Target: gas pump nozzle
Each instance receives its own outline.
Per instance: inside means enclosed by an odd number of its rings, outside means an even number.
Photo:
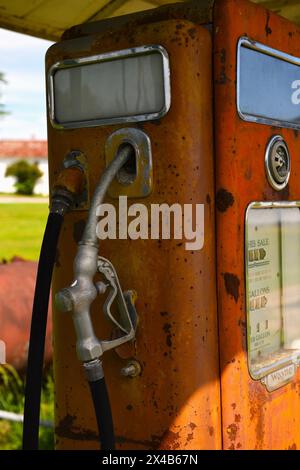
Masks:
[[[128,294],[124,297],[116,271],[110,261],[98,256],[98,241],[96,233],[97,217],[97,208],[102,202],[109,186],[118,172],[126,162],[132,151],[132,147],[128,145],[121,148],[114,159],[104,172],[96,190],[91,205],[87,222],[82,239],[79,243],[77,254],[74,261],[74,268],[75,280],[70,287],[65,288],[56,294],[56,306],[63,311],[73,311],[73,319],[77,337],[77,353],[80,360],[85,363],[99,358],[105,352],[133,339],[135,335],[135,328],[137,321],[132,296]],[[103,308],[104,313],[123,334],[119,338],[111,340],[100,340],[96,338],[90,316],[90,307],[98,294],[103,294],[109,287],[109,292]],[[106,283],[95,284],[93,279],[97,271],[104,276]],[[112,314],[111,309],[115,300],[119,316],[119,320]]]
[[[77,336],[77,344],[76,346],[78,358],[84,363],[95,360],[102,356],[104,352],[118,347],[125,343],[134,339],[137,322],[137,315],[134,304],[134,299],[135,295],[133,291],[123,292],[115,269],[110,261],[100,256],[97,259],[97,271],[102,274],[106,282],[101,281],[95,284],[91,285],[88,279],[81,277],[81,264],[75,271],[77,274],[76,281],[69,287],[63,289],[57,293],[55,299],[58,309],[65,312],[73,310],[73,319]],[[89,307],[98,294],[105,294],[108,290],[108,294],[103,306],[103,313],[114,325],[120,333],[120,336],[111,340],[100,340],[95,336],[90,316]],[[116,303],[118,319],[112,311],[115,302]],[[78,249],[82,252],[82,244]]]
[[[117,347],[135,338],[135,330],[137,322],[137,318],[131,293],[123,294],[116,271],[111,263],[106,259],[98,256],[98,241],[96,232],[97,220],[97,208],[102,202],[110,185],[119,171],[127,161],[133,150],[132,145],[125,145],[120,148],[115,157],[102,175],[93,197],[82,239],[79,243],[78,250],[74,262],[74,268],[75,280],[70,287],[65,288],[56,294],[56,304],[59,309],[65,311],[73,310],[73,320],[76,332],[77,340],[76,348],[78,357],[82,362],[89,382],[94,403],[95,411],[99,429],[101,448],[106,450],[114,448],[114,440],[112,419],[109,401],[104,379],[101,357],[104,352]],[[105,314],[119,330],[120,336],[111,340],[100,340],[96,337],[90,315],[90,307],[98,294],[103,294],[109,288],[109,292],[103,308]],[[105,281],[95,284],[93,279],[97,271],[103,275]],[[115,301],[117,305],[118,319],[112,312],[112,308]]]

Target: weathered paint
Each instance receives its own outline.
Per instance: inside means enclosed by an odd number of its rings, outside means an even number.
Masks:
[[[81,194],[84,189],[85,180],[85,176],[82,170],[76,167],[72,167],[68,168],[65,168],[60,171],[53,188],[62,188],[66,190],[72,194]]]
[[[123,290],[134,288],[138,296],[136,305],[139,316],[139,323],[134,356],[142,366],[142,376],[132,379],[120,377],[120,369],[128,362],[113,351],[104,355],[104,367],[108,383],[119,448],[126,449],[213,449],[221,447],[220,405],[215,283],[213,158],[212,151],[212,93],[211,36],[206,29],[184,20],[170,20],[88,37],[65,41],[50,48],[47,57],[47,69],[58,60],[156,43],[165,47],[170,55],[172,102],[170,112],[159,121],[130,125],[145,130],[152,142],[154,172],[152,194],[147,198],[130,202],[159,203],[205,203],[205,245],[201,251],[186,251],[181,240],[120,240],[103,242],[100,246],[100,253],[111,260],[116,268]],[[96,425],[91,402],[84,376],[75,351],[75,335],[70,314],[54,311],[54,366],[56,386],[56,425],[57,449],[85,449],[98,447]],[[83,151],[87,158],[90,190],[91,196],[105,166],[104,144],[109,135],[122,126],[111,126],[62,131],[54,130],[49,123],[49,147],[50,185],[54,180],[64,156],[71,148]],[[70,284],[73,276],[72,264],[87,212],[74,212],[66,215],[59,246],[60,265],[55,268],[53,287],[54,292]],[[97,334],[102,338],[110,337],[111,327],[103,319],[100,299],[93,303],[93,319]]]
[[[300,170],[298,133],[291,130],[244,122],[238,116],[236,106],[236,58],[237,42],[240,37],[245,35],[252,39],[295,56],[300,56],[300,29],[286,20],[258,6],[244,0],[221,0],[216,2],[214,16],[215,103],[216,187],[217,194],[224,194],[217,205],[218,298],[219,304],[221,366],[223,440],[225,449],[284,449],[300,447],[300,380],[299,371],[292,383],[270,394],[262,384],[251,379],[247,369],[246,336],[246,314],[244,264],[244,222],[246,206],[252,201],[300,200],[299,184]],[[264,164],[264,154],[267,143],[274,134],[282,134],[288,145],[292,160],[292,171],[288,187],[279,193],[271,189],[266,178]]]

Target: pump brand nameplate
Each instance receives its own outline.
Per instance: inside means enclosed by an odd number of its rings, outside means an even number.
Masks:
[[[296,370],[296,366],[293,364],[291,364],[287,366],[274,372],[269,374],[265,377],[262,380],[262,382],[266,387],[269,392],[273,391],[288,383],[294,377]]]

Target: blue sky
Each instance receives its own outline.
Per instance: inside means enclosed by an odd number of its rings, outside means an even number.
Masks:
[[[33,138],[40,139],[46,139],[47,135],[46,124],[46,108],[44,68],[44,60],[45,54],[51,42],[8,31],[0,28],[0,71],[4,73],[8,84],[1,87],[1,102],[5,104],[6,110],[11,113],[0,120],[0,139],[29,139]]]

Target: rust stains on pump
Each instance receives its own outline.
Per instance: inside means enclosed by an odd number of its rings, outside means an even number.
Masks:
[[[232,423],[232,424],[228,426],[227,430],[228,438],[232,441],[234,442],[236,440],[238,429],[238,427],[236,423]]]
[[[98,441],[98,437],[97,433],[92,432],[88,430],[83,430],[79,428],[74,424],[76,420],[76,416],[68,414],[59,422],[55,429],[56,436],[63,437],[68,439],[72,439],[84,441],[88,440],[89,441]]]
[[[265,30],[267,38],[268,36],[268,35],[272,34],[272,30],[269,25],[270,19],[270,13],[268,10],[266,13],[266,21]]]
[[[218,211],[222,212],[226,212],[229,207],[233,206],[234,202],[234,198],[232,194],[230,192],[223,188],[222,188],[217,191],[216,198],[216,207]]]
[[[183,448],[183,443],[181,439],[180,438],[180,432],[174,432],[170,430],[168,430],[162,437],[160,444],[160,450],[161,448],[165,449],[164,448],[171,450],[177,450]]]
[[[294,443],[288,446],[288,450],[297,450],[297,445]]]
[[[228,294],[234,298],[235,302],[237,302],[239,297],[239,291],[240,281],[238,277],[235,274],[231,273],[226,273],[223,275],[224,279],[226,291]]]
[[[59,174],[55,182],[53,189],[55,191],[56,188],[62,188],[68,191],[73,194],[81,194],[84,188],[85,182],[83,174],[83,171],[78,168],[74,167],[73,168],[69,167],[71,168],[66,168],[59,172]]]

